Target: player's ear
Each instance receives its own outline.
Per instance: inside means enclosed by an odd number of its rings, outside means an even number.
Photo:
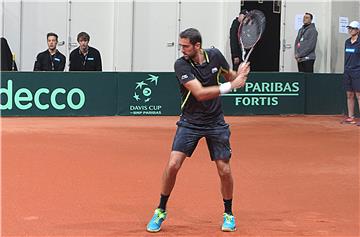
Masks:
[[[194,47],[196,48],[194,49],[201,49],[201,44],[202,43],[199,42],[195,43]]]

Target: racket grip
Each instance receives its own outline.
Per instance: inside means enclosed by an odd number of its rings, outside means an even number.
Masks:
[[[11,70],[14,71],[15,71],[15,60],[16,58],[14,52],[12,55],[12,66]]]

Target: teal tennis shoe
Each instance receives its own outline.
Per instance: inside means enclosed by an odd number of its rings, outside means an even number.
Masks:
[[[222,231],[227,232],[232,232],[236,231],[235,217],[232,215],[225,213],[223,215],[223,220]]]
[[[154,213],[153,217],[152,218],[148,224],[147,227],[147,231],[150,232],[156,232],[160,231],[162,222],[166,219],[167,214],[166,211],[163,210],[159,208],[157,208]]]

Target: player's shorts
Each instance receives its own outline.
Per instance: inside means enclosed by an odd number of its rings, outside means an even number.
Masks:
[[[345,71],[344,74],[344,89],[347,91],[360,92],[360,71],[356,72],[350,71],[352,72]]]
[[[172,151],[177,151],[185,153],[190,158],[198,143],[201,138],[205,137],[210,155],[211,160],[229,160],[231,157],[231,149],[229,140],[231,132],[230,133],[229,125],[224,122],[220,122],[210,127],[199,127],[188,123],[183,121],[178,121],[177,123],[178,127],[174,139],[172,147]]]

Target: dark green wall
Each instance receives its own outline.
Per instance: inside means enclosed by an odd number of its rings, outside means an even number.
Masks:
[[[340,114],[345,112],[346,106],[346,99],[342,84],[343,74],[321,74],[317,73],[315,74],[305,74],[306,88],[306,97],[305,99],[306,103],[305,114]]]
[[[105,72],[101,73],[71,72],[62,73],[44,72],[1,72],[1,116],[100,116],[123,115],[180,115],[180,99],[179,86],[174,73],[127,73]],[[246,87],[223,96],[223,107],[226,115],[271,114],[342,114],[345,110],[345,96],[342,86],[342,74],[314,74],[292,73],[254,73],[250,74]]]
[[[245,87],[241,89],[223,96],[223,104],[224,110],[226,115],[253,114],[304,114],[305,102],[305,82],[304,75],[300,73],[262,73],[251,73]]]
[[[13,73],[1,73],[1,102],[2,108],[8,101],[9,97],[12,97],[12,109],[1,109],[2,116],[75,116],[98,115],[115,115],[117,111],[118,78],[116,73],[98,73],[94,74],[90,73],[51,73],[41,72],[37,73],[25,72],[17,72]],[[75,88],[76,92],[77,88],[84,92],[85,98],[84,105],[80,108],[72,109],[67,102],[67,97],[70,91]],[[20,93],[20,97],[30,101],[20,101],[21,105],[32,106],[28,109],[19,109],[15,102],[16,92],[21,88],[27,88],[31,93],[33,98],[29,97],[26,92]],[[40,89],[44,90],[49,90],[49,93],[40,93],[39,100],[42,105],[48,104],[50,108],[43,110],[38,108],[35,103],[35,93]],[[80,101],[79,93],[75,93],[72,95],[72,103],[78,105]],[[56,101],[55,106],[51,104],[51,95],[57,87],[60,92],[55,91],[54,97]],[[8,89],[9,82],[12,83],[12,90]],[[66,107],[56,109],[56,104],[61,105],[58,107]],[[4,93],[3,89],[7,89],[8,94]]]

